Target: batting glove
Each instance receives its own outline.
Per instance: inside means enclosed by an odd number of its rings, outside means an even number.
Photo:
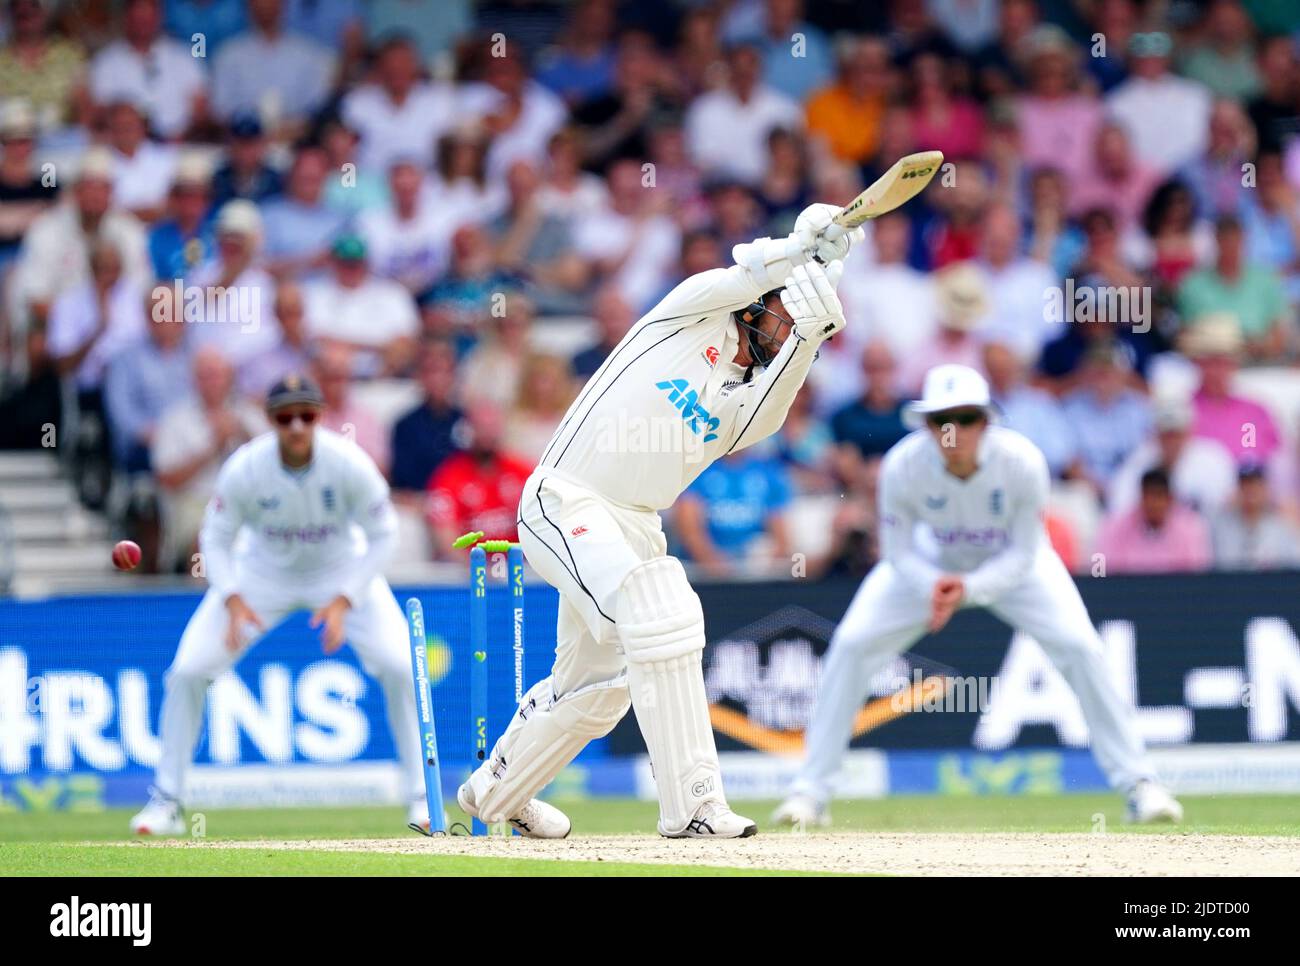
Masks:
[[[798,337],[812,341],[816,345],[840,331],[845,324],[842,306],[826,269],[814,261],[793,269],[781,294],[782,303],[789,314]]]
[[[810,258],[827,265],[846,257],[853,243],[862,240],[866,234],[861,227],[846,231],[833,223],[833,218],[841,210],[837,206],[817,203],[809,206],[802,211],[796,220],[793,233],[803,250]]]

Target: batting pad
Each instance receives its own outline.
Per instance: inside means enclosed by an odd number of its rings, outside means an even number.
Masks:
[[[702,654],[705,643],[703,614],[698,596],[690,586],[680,561],[662,556],[640,564],[625,577],[615,609],[615,619],[628,663],[627,675],[632,704],[650,756],[660,798],[660,831],[671,834],[684,830],[705,801],[724,801],[717,754],[710,722],[702,669]]]
[[[487,761],[474,772],[469,781],[482,822],[491,825],[512,818],[566,767],[588,742],[609,733],[630,707],[626,680],[621,674],[616,679],[590,685],[558,698],[554,696],[551,677],[535,684],[524,697],[509,726],[494,747]]]

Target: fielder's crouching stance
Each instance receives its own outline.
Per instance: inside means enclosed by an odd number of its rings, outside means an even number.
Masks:
[[[807,757],[790,796],[774,814],[773,821],[802,825],[828,825],[831,785],[850,740],[853,720],[874,675],[929,631],[939,631],[959,607],[980,606],[1035,639],[1058,668],[1078,698],[1090,732],[1093,753],[1112,786],[1128,792],[1128,818],[1142,822],[1182,819],[1181,805],[1156,782],[1130,709],[1108,677],[1102,644],[1073,581],[1047,540],[1041,518],[1050,488],[1045,458],[1028,439],[1006,428],[990,424],[990,392],[981,374],[961,365],[943,365],[927,373],[922,399],[908,406],[909,421],[928,427],[903,438],[883,459],[879,490],[882,560],[866,577],[834,634],[821,677],[821,690],[806,741]]]
[[[267,632],[296,610],[313,610],[312,626],[320,626],[327,655],[349,642],[367,671],[380,681],[410,803],[408,822],[428,825],[406,621],[382,573],[397,544],[397,520],[385,480],[369,457],[354,443],[316,425],[325,404],[319,388],[301,376],[288,376],[270,391],[266,409],[275,429],[243,445],[222,465],[199,538],[209,588],[186,627],[166,678],[160,725],[162,750],[150,803],[131,820],[132,830],[139,834],[174,835],[185,831],[180,805],[185,778],[201,728],[207,689]]]
[[[566,835],[570,824],[556,809],[531,801],[591,740],[608,733],[632,705],[646,742],[660,797],[659,833],[669,837],[744,837],[756,832],[756,824],[726,806],[700,663],[705,640],[702,607],[679,561],[667,555],[659,514],[716,458],[759,441],[779,429],[821,343],[845,324],[835,290],[844,257],[860,230],[829,241],[823,235],[838,208],[816,204],[800,214],[793,235],[735,246],[735,265],[689,277],[631,329],[573,403],[526,486],[519,510],[520,541],[530,565],[561,593],[556,655],[551,675],[531,689],[489,757],[461,788],[457,800],[465,811],[489,823],[510,820],[528,834]],[[517,818],[524,809],[547,827],[525,829]]]

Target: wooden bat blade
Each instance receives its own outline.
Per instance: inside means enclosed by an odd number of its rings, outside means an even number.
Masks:
[[[900,159],[886,172],[834,217],[833,222],[846,228],[854,228],[873,218],[896,209],[923,190],[940,168],[945,156],[939,151],[927,151],[911,154]]]

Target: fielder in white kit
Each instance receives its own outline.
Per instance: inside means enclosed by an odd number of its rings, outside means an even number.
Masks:
[[[908,405],[909,422],[926,426],[897,443],[882,460],[879,488],[881,561],[867,575],[835,632],[821,675],[821,689],[806,740],[806,759],[789,798],[774,812],[773,821],[801,826],[828,825],[832,783],[849,743],[853,719],[864,700],[871,678],[928,632],[938,632],[959,607],[982,607],[1036,640],[1076,693],[1089,728],[1094,756],[1112,786],[1128,793],[1128,816],[1133,821],[1181,820],[1182,806],[1156,782],[1130,708],[1109,678],[1101,640],[1062,561],[1049,544],[1042,521],[1050,486],[1045,457],[1025,436],[993,424],[988,385],[977,371],[961,365],[942,365],[926,374],[922,399]]]
[[[409,821],[428,826],[405,618],[381,572],[396,548],[397,521],[387,484],[372,460],[352,441],[317,426],[324,404],[319,388],[302,376],[290,375],[271,389],[266,410],[275,430],[242,445],[222,466],[199,539],[209,588],[187,625],[166,677],[161,716],[161,756],[150,801],[130,822],[136,834],[173,835],[185,832],[181,803],[185,778],[201,728],[207,688],[266,633],[295,611],[310,610],[327,655],[338,650],[345,641],[353,647],[366,670],[380,682],[409,800]]]
[[[515,819],[525,809],[546,822],[521,831],[546,837],[568,834],[569,822],[558,810],[532,800],[590,741],[608,733],[632,705],[647,746],[660,800],[659,832],[666,837],[740,837],[755,834],[755,823],[730,811],[723,791],[700,663],[705,640],[702,606],[677,558],[669,557],[659,515],[714,459],[762,440],[781,426],[822,342],[845,324],[835,290],[844,257],[862,231],[825,234],[838,207],[817,204],[802,212],[790,237],[760,239],[733,248],[734,265],[688,277],[631,328],[571,406],[526,486],[519,510],[519,538],[530,565],[561,593],[556,654],[551,675],[530,689],[503,735],[457,796],[463,810],[489,823]]]

